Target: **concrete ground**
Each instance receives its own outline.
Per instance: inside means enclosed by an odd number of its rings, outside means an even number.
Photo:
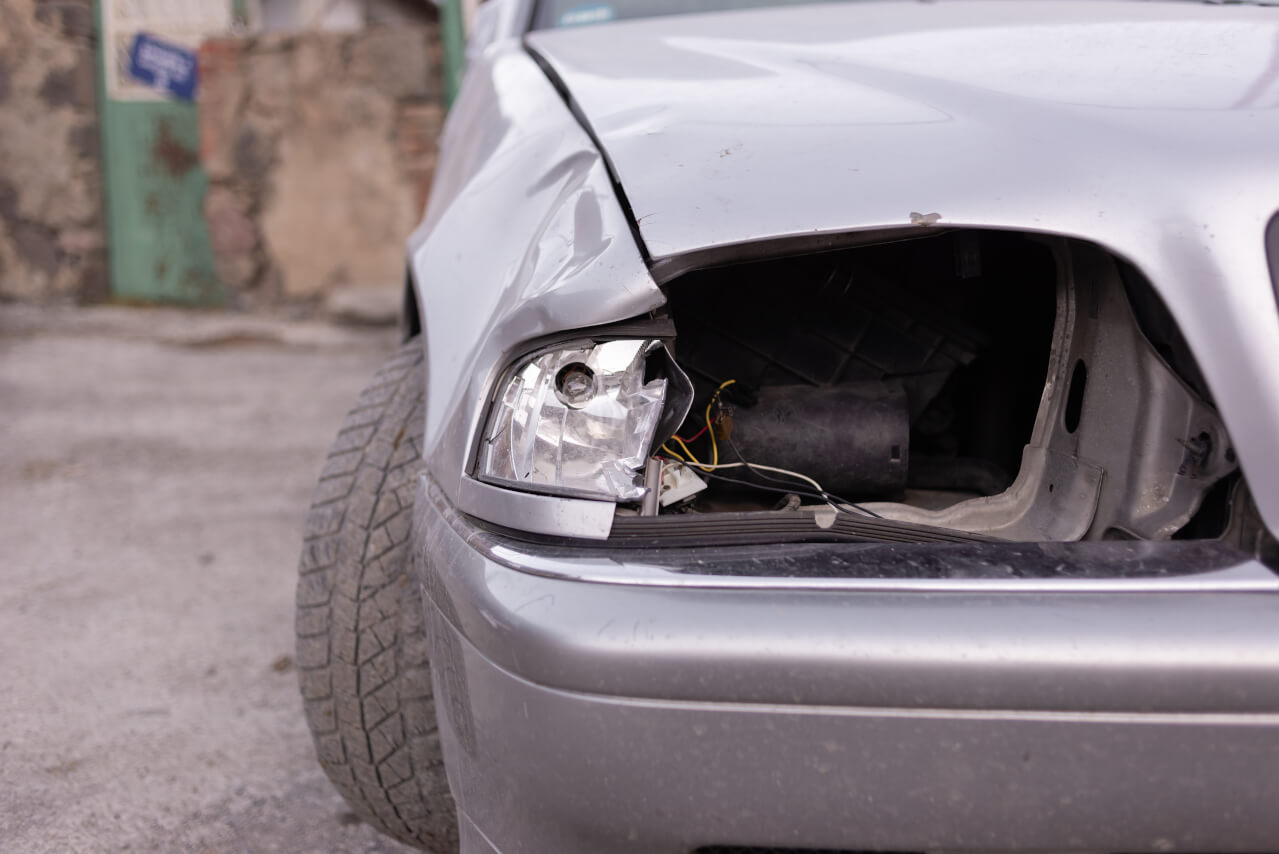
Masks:
[[[314,479],[344,412],[396,341],[392,330],[364,331],[194,313],[140,309],[42,310],[0,305],[0,850],[33,854],[73,852],[405,852],[351,816],[317,766],[303,719],[293,669],[293,588],[301,525]]]

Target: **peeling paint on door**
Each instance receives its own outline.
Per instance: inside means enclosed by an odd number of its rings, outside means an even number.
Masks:
[[[227,32],[233,23],[233,3],[183,4],[142,0],[97,0],[102,66],[100,93],[103,154],[112,295],[126,299],[206,305],[222,304],[227,295],[217,276],[202,208],[208,180],[198,160],[198,112],[194,103],[171,99],[128,78],[128,47],[138,32],[145,31],[194,49],[205,36]]]

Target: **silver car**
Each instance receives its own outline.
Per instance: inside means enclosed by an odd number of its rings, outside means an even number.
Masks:
[[[965,0],[793,3],[752,0],[494,0],[479,8],[463,90],[449,117],[429,211],[409,242],[405,344],[367,388],[339,434],[307,521],[297,608],[298,660],[306,712],[322,766],[358,815],[392,836],[429,851],[474,854],[729,854],[733,852],[1276,852],[1279,842],[1279,308],[1279,7],[1132,0]]]

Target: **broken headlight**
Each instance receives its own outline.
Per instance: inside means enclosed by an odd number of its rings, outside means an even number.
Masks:
[[[650,354],[666,355],[663,345],[657,340],[618,340],[568,346],[534,355],[505,376],[489,416],[480,447],[477,474],[484,481],[546,493],[627,502],[640,500],[645,493],[641,474],[663,415],[667,389],[666,379],[646,379],[646,360]]]

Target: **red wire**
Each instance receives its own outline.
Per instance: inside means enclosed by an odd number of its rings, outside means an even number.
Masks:
[[[691,438],[686,439],[682,437],[676,437],[687,444],[695,441],[707,432],[709,426],[703,426],[701,430]]]

